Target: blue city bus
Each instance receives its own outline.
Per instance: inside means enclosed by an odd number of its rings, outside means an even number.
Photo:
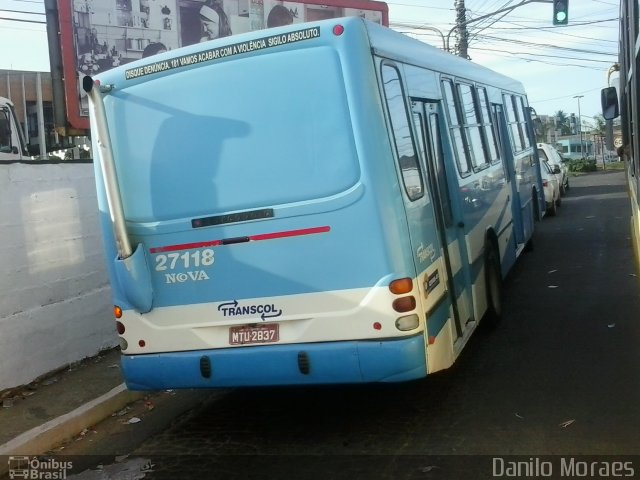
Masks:
[[[122,66],[83,81],[89,97],[99,203],[122,356],[122,371],[131,390],[409,381],[451,366],[482,319],[489,325],[501,316],[501,282],[530,241],[544,201],[529,108],[523,86],[517,81],[361,18],[349,17],[257,31],[186,47]]]

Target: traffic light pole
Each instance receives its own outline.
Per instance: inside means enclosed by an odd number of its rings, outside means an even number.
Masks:
[[[535,3],[554,3],[554,0],[524,0],[517,4],[512,6],[503,8],[488,14],[468,20],[464,20],[465,17],[464,0],[456,0],[455,6],[457,10],[456,17],[456,24],[448,33],[446,37],[446,50],[450,53],[450,37],[454,29],[464,33],[460,35],[462,39],[460,49],[458,55],[467,58],[467,43],[466,26],[471,23],[476,22],[503,12],[508,12],[526,4]]]

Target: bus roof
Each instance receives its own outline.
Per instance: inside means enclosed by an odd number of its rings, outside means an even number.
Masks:
[[[385,27],[359,17],[343,17],[313,22],[292,24],[288,26],[254,31],[184,47],[114,68],[98,75],[100,80],[116,85],[124,80],[126,84],[137,83],[145,77],[157,78],[156,73],[167,73],[181,62],[178,71],[200,64],[209,63],[205,54],[214,51],[221,51],[226,46],[241,45],[250,45],[255,41],[261,41],[269,36],[273,37],[313,29],[313,27],[330,28],[337,23],[342,24],[346,31],[359,30],[366,36],[374,52],[381,56],[437,71],[463,79],[479,81],[509,91],[524,94],[524,87],[520,82],[475,63],[451,54]],[[204,62],[196,61],[192,63],[189,59],[197,56],[205,56]],[[272,48],[262,49],[265,53],[272,51]]]
[[[368,30],[371,44],[375,53],[381,56],[452,75],[456,77],[472,80],[480,80],[484,83],[510,91],[524,94],[524,88],[521,82],[496,72],[466,59],[451,54],[420,41],[397,32],[389,28],[383,27],[368,21],[364,21]]]

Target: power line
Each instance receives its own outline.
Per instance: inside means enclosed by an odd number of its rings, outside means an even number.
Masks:
[[[530,46],[559,49],[559,50],[572,51],[580,53],[595,54],[600,55],[613,56],[617,57],[618,53],[616,52],[602,52],[593,50],[579,49],[568,47],[564,47],[556,45],[548,44],[543,44],[532,42],[528,42],[519,40],[496,37],[488,35],[480,35],[479,38],[516,44]]]
[[[20,19],[4,17],[0,17],[0,20],[10,21],[21,22],[31,23],[42,24],[46,24],[46,21],[28,20],[24,19]]]
[[[578,95],[586,93],[590,93],[594,91],[600,90],[600,88],[596,88],[588,90],[574,93],[569,95],[570,96]],[[563,97],[558,97],[542,100],[537,101],[538,103],[550,101],[553,101],[567,98],[567,96],[561,96]]]
[[[7,13],[16,13],[34,15],[47,15],[43,12],[29,12],[16,10],[0,9],[0,12]]]
[[[496,52],[507,53],[517,55],[532,55],[542,57],[559,58],[563,58],[582,61],[604,63],[610,66],[611,61],[575,57],[554,55],[538,53],[522,52],[517,52],[501,50],[492,49],[484,48],[476,48],[479,50]]]
[[[599,39],[595,39],[591,37],[587,37],[560,32],[556,27],[550,27],[542,26],[540,27],[526,26],[513,22],[505,21],[504,23],[515,25],[520,28],[498,27],[494,27],[494,30],[499,30],[507,32],[510,31],[537,30],[544,31],[548,33],[588,40],[615,43],[619,43],[615,40]]]
[[[389,5],[406,6],[408,7],[421,8],[435,9],[451,11],[455,10],[453,8],[439,7],[434,7],[426,5],[418,5],[399,3],[389,2],[385,2]]]
[[[478,40],[483,39],[489,40],[493,44],[497,45],[497,42],[509,42],[532,47],[537,47],[545,49],[558,49],[562,50],[571,48],[573,49],[568,51],[576,51],[582,53],[613,56],[617,55],[617,50],[607,51],[611,44],[601,44],[589,42],[582,42],[578,43],[574,42],[556,41],[548,38],[549,43],[538,43],[534,41],[540,38],[538,34],[530,37],[519,35],[517,40],[510,37],[506,37],[500,34],[493,36],[484,34],[477,36]],[[612,42],[614,46],[618,42]]]
[[[504,14],[497,20],[493,20],[489,17],[485,18],[474,25],[476,28],[491,22],[491,25],[497,21],[513,11],[512,9]],[[508,0],[507,2],[503,3],[500,7],[496,7],[492,8],[491,6],[486,6],[487,10],[493,11],[502,10],[508,7],[515,0]],[[489,14],[487,12],[477,12],[476,16],[480,16]],[[498,2],[495,2],[491,5],[494,5]],[[471,11],[468,8],[467,11]],[[473,19],[473,17],[470,18]]]
[[[512,12],[505,12],[505,13],[495,20],[487,25],[474,32],[473,33],[471,37],[470,35],[470,40],[474,38],[477,38],[478,34],[484,30],[485,30],[504,18],[507,15]]]
[[[39,33],[46,33],[46,31],[41,28],[34,28],[36,29],[28,28],[22,28],[15,26],[11,25],[5,26],[3,23],[2,28],[4,30],[12,30],[28,32]]]
[[[493,53],[493,55],[502,57],[507,58],[515,58],[527,62],[534,62],[541,63],[554,66],[573,67],[581,68],[598,71],[605,71],[605,69],[598,68],[582,65],[566,63],[558,63],[541,60],[536,59],[524,58],[513,55],[511,57],[507,57],[503,54],[510,54],[506,51],[502,51],[499,53]],[[484,50],[481,48],[476,48],[476,50]]]

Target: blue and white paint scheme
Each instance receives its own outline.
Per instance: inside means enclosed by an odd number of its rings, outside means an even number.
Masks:
[[[104,72],[86,85],[91,105],[99,205],[123,357],[123,372],[129,388],[137,390],[262,385],[385,382],[408,381],[451,366],[487,311],[499,315],[499,284],[531,238],[537,203],[542,192],[525,94],[521,83],[362,19],[353,17],[289,26],[224,38],[167,52]]]

